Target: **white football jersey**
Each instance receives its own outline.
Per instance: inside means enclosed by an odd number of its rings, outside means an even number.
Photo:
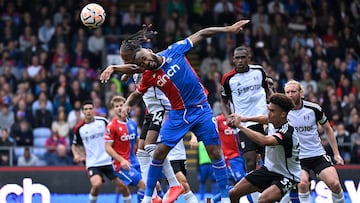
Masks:
[[[148,111],[152,114],[156,112],[164,111],[165,110],[169,111],[171,109],[171,105],[168,99],[163,92],[159,89],[155,87],[152,87],[147,90],[147,91],[142,97]],[[136,84],[141,80],[141,74],[134,74],[134,80]]]
[[[234,69],[224,75],[222,79],[222,97],[226,98],[231,101],[232,105],[232,111],[237,114],[242,116],[249,117],[263,115],[267,115],[267,108],[265,87],[266,83],[265,81],[266,77],[265,73],[261,66],[255,65],[249,65],[249,71],[241,73],[237,73]],[[242,125],[245,126],[256,124],[255,122],[243,122]]]
[[[266,136],[274,136],[278,141],[280,145],[270,146],[265,146],[265,157],[264,166],[270,171],[278,173],[283,175],[295,181],[300,181],[301,175],[301,170],[299,156],[299,140],[296,131],[288,122],[284,124],[278,129],[275,129],[273,125],[269,122],[268,135]]]
[[[86,123],[82,121],[75,126],[74,130],[75,136],[74,134],[73,144],[78,145],[83,145],[85,149],[86,155],[86,168],[92,167],[110,165],[112,164],[112,159],[108,154],[105,149],[104,134],[106,130],[106,127],[108,123],[107,119],[100,117],[95,116],[94,121],[90,123]]]
[[[321,143],[320,136],[319,138],[317,123],[319,122],[321,125],[327,122],[327,118],[319,105],[308,101],[303,101],[303,105],[301,109],[296,110],[292,110],[289,112],[287,117],[292,126],[296,129],[300,142],[300,159],[324,155],[326,153]]]
[[[167,159],[168,157],[169,161],[178,160],[186,160],[186,152],[185,147],[183,141],[183,139],[181,139],[170,151],[167,156]]]

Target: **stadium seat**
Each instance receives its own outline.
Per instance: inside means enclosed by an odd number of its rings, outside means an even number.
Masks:
[[[46,152],[45,143],[47,139],[47,137],[35,137],[34,135],[34,143],[33,154],[35,154],[38,158],[42,159],[44,155]]]
[[[34,139],[38,137],[44,137],[46,138],[50,136],[51,134],[51,129],[49,128],[43,127],[39,127],[41,128],[37,128],[33,129],[33,131]]]

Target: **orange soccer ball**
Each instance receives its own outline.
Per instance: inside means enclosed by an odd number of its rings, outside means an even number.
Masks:
[[[82,22],[85,26],[93,29],[97,28],[103,24],[105,20],[105,15],[106,17],[105,11],[101,5],[94,3],[90,3],[83,7],[80,14],[80,18]]]

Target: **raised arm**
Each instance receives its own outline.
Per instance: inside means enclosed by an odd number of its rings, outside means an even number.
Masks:
[[[128,74],[140,73],[144,72],[145,69],[142,68],[134,64],[124,64],[120,65],[111,65],[106,68],[101,74],[99,79],[102,83],[106,82],[105,83],[109,80],[111,76],[114,71],[121,73]]]
[[[210,27],[202,29],[191,35],[189,38],[192,42],[194,45],[206,38],[211,37],[216,34],[221,33],[231,33],[235,34],[241,31],[243,26],[249,22],[251,22],[248,20],[241,20],[237,22],[230,26],[216,27]]]

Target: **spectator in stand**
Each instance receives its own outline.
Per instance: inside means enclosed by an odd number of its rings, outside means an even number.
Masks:
[[[68,152],[66,146],[62,144],[58,144],[56,147],[56,149],[55,153],[52,153],[51,159],[48,160],[47,165],[50,166],[68,166],[73,165],[73,162],[71,158],[68,154]]]
[[[327,92],[326,91],[327,86],[330,85],[335,86],[335,83],[333,79],[329,77],[328,72],[328,70],[322,69],[320,72],[320,78],[317,82],[318,92],[320,94]]]
[[[350,134],[345,128],[344,124],[342,123],[337,123],[339,124],[335,125],[335,129],[334,134],[336,138],[336,142],[337,141],[340,154],[343,158],[345,164],[349,164],[351,160],[351,138]]]
[[[306,87],[311,86],[314,93],[317,94],[317,85],[316,81],[312,78],[312,76],[311,72],[307,71],[306,70],[303,74],[303,80],[300,81],[300,84],[305,88],[304,91],[304,95],[307,96],[308,94],[307,90],[308,88]]]
[[[70,47],[70,41],[69,37],[65,31],[65,27],[62,25],[57,25],[55,28],[55,32],[53,36],[51,38],[49,42],[49,48],[52,53],[54,53],[55,51],[54,57],[60,50],[60,54],[64,54],[59,56],[63,57],[68,57],[64,60],[68,63],[66,64],[69,64],[69,55],[65,53]],[[61,48],[59,46],[60,44]],[[64,48],[61,47],[64,46]],[[58,57],[57,55],[56,57]],[[64,53],[61,53],[62,52]]]
[[[45,159],[46,163],[50,163],[53,156],[56,152],[56,150],[59,145],[65,145],[63,146],[67,147],[67,142],[65,138],[60,136],[57,130],[53,129],[51,131],[51,136],[46,139],[45,143],[45,147],[47,151],[44,155],[44,161]]]
[[[22,34],[20,35],[19,40],[19,48],[21,52],[24,52],[26,49],[27,48],[31,46],[31,36],[33,31],[32,30],[31,26],[26,26],[22,29],[24,29]]]
[[[12,102],[11,97],[7,95],[3,97],[2,98],[1,90],[0,88],[0,100],[2,100],[2,102],[0,102],[0,127],[2,128],[6,128],[8,133],[9,131],[10,133],[11,127],[15,121],[15,116],[13,111],[11,111]],[[1,83],[2,86],[5,83]]]
[[[73,103],[74,105],[75,101],[80,101],[80,103],[88,99],[89,99],[89,97],[85,89],[86,88],[82,88],[79,81],[75,79],[75,80],[72,81],[70,91],[68,92],[69,96],[69,98],[72,105]]]
[[[37,100],[33,102],[32,106],[32,110],[34,115],[34,117],[36,112],[39,108],[40,110],[40,103],[43,102],[44,102],[47,110],[51,112],[53,111],[53,106],[52,102],[48,97],[47,93],[43,91],[39,93],[38,98]]]
[[[103,35],[101,28],[97,28],[99,29],[94,30],[93,34],[89,37],[88,44],[87,44],[90,55],[90,66],[95,68],[96,69],[102,67],[102,52],[105,48],[105,38]]]
[[[348,126],[347,124],[345,128],[346,130],[347,131],[348,131],[350,135],[356,132],[357,130],[357,128],[360,124],[360,118],[358,110],[356,108],[352,108],[354,109],[349,114],[345,114],[345,115],[349,115],[350,114],[348,123]]]
[[[56,120],[53,121],[51,125],[51,129],[52,129],[56,130],[59,134],[59,136],[63,137],[67,139],[68,139],[70,131],[70,125],[67,121],[66,118],[67,120],[66,112],[62,110],[59,109],[58,113],[57,114]]]
[[[51,127],[52,119],[52,112],[47,109],[46,106],[46,102],[44,101],[40,101],[39,104],[40,105],[39,109],[36,110],[34,118],[34,122],[33,124],[34,128],[38,128],[42,127],[49,128]]]
[[[40,166],[41,163],[40,162],[37,156],[36,156],[30,152],[30,148],[25,146],[23,155],[19,156],[17,160],[17,166]]]
[[[53,100],[53,110],[52,114],[55,118],[57,116],[58,110],[60,107],[64,109],[66,114],[68,114],[71,110],[72,107],[70,101],[69,96],[68,96],[66,88],[63,86],[59,86],[57,89],[57,93],[54,95]]]
[[[32,146],[33,144],[34,137],[33,135],[33,131],[30,123],[25,118],[25,112],[19,111],[16,114],[16,122],[12,125],[11,130],[11,137],[16,141],[16,145],[19,146]]]
[[[31,79],[33,79],[40,74],[41,69],[45,68],[39,63],[39,55],[34,55],[34,57],[33,55],[31,59],[31,63],[30,65],[26,67],[27,72]]]
[[[82,63],[84,59],[89,58],[89,54],[88,50],[84,47],[84,43],[82,41],[78,41],[75,46],[74,49],[71,49],[70,56],[70,62],[69,64],[71,72],[75,75],[80,67],[82,66]]]
[[[360,125],[358,125],[355,132],[352,135],[351,133],[352,150],[351,159],[351,163],[360,164]]]
[[[339,85],[338,86],[336,89],[336,93],[337,97],[341,98],[341,100],[343,100],[345,96],[346,96],[351,93],[355,95],[357,95],[357,91],[359,91],[351,84],[351,80],[347,77],[344,75],[342,75],[340,81]]]
[[[39,27],[38,32],[38,36],[39,40],[42,45],[42,48],[48,51],[50,51],[49,47],[49,43],[51,39],[55,32],[55,28],[52,24],[52,20],[49,18],[47,18],[43,20],[43,24]]]
[[[70,129],[74,129],[73,128],[76,124],[77,123],[81,121],[82,118],[83,120],[84,115],[82,111],[81,110],[81,101],[79,100],[75,100],[73,103],[73,108],[69,113],[67,117],[67,121],[69,124]]]
[[[1,128],[0,146],[1,147],[10,147],[9,149],[4,149],[0,150],[0,166],[9,166],[10,164],[10,153],[13,153],[13,149],[11,147],[15,147],[15,142],[9,137],[9,133],[7,129],[8,128]]]

